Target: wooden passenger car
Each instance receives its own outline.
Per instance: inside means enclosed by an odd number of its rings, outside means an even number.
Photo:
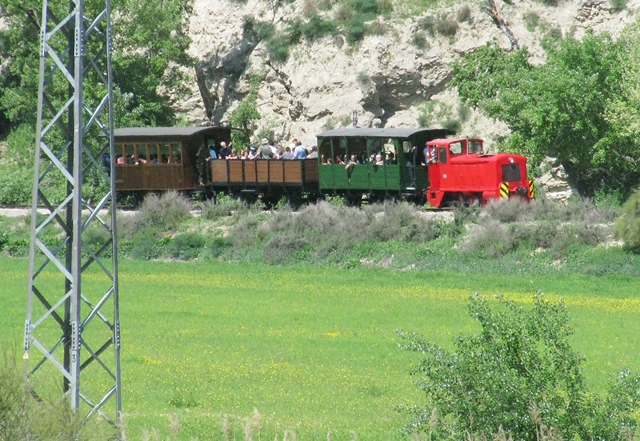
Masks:
[[[425,191],[428,185],[428,174],[423,151],[427,141],[446,136],[455,132],[444,129],[410,128],[345,128],[326,131],[317,135],[321,165],[319,169],[320,189],[321,193],[350,194],[357,199],[364,193],[376,198],[391,194],[424,199]],[[346,165],[351,155],[355,155],[358,163],[354,166],[347,169]],[[375,154],[381,155],[385,165],[375,165]],[[342,159],[346,164],[338,164]]]
[[[274,159],[264,160],[256,160],[219,160],[211,161],[211,186],[218,191],[227,191],[231,193],[258,193],[271,195],[277,197],[293,194],[300,194],[305,192],[318,193],[318,159],[296,160],[278,160]]]
[[[227,127],[151,127],[147,128],[125,128],[115,129],[114,134],[116,153],[116,187],[118,191],[194,190],[199,186],[198,161],[198,150],[202,147],[207,148],[217,146],[223,141],[230,142],[231,129]]]

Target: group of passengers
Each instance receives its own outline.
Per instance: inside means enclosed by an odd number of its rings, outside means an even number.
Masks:
[[[162,154],[159,159],[158,156],[154,154],[151,154],[148,159],[144,155],[139,155],[137,158],[133,155],[116,155],[116,165],[123,165],[130,164],[128,165],[151,164],[173,164],[181,162],[180,155],[175,156],[172,154],[168,155],[166,154]]]
[[[397,163],[394,152],[385,152],[383,151],[379,153],[372,152],[368,159],[365,152],[352,153],[347,161],[344,160],[344,156],[340,154],[336,154],[333,160],[329,157],[324,155],[321,156],[321,163],[324,165],[345,165],[345,169],[349,169],[356,165],[372,164],[377,166],[388,165],[393,165]]]
[[[232,147],[232,142],[221,142],[218,150],[213,146],[209,147],[208,156],[201,157],[207,153],[203,148],[198,153],[200,160],[209,161],[213,159],[239,160],[276,159],[290,160],[301,159],[312,159],[318,157],[316,145],[308,149],[300,140],[294,139],[290,145],[285,147],[273,145],[268,139],[263,138],[259,147],[253,145],[249,148],[238,151]]]

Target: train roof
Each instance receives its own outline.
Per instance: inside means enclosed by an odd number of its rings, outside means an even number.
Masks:
[[[140,127],[120,128],[114,129],[114,138],[121,141],[144,139],[169,139],[173,140],[187,138],[200,134],[204,134],[213,133],[222,129],[229,129],[216,126],[209,126],[205,127]]]
[[[327,137],[358,137],[407,138],[418,133],[427,133],[433,136],[443,137],[443,136],[456,134],[455,132],[447,129],[412,128],[406,128],[402,127],[400,128],[343,128],[326,131],[318,134],[315,136],[320,138]]]

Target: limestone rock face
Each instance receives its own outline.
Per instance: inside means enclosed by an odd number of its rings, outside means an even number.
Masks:
[[[555,165],[555,158],[547,158],[542,164],[550,167],[548,171],[543,174],[536,182],[544,191],[546,198],[552,199],[561,202],[566,203],[573,193],[573,191],[568,182],[568,176],[562,165]]]
[[[277,7],[270,0],[249,0],[245,3],[228,0],[194,0],[194,11],[189,23],[189,33],[193,40],[190,52],[199,62],[193,73],[192,96],[174,104],[187,121],[196,125],[219,124],[225,120],[249,91],[248,75],[257,74],[263,78],[258,91],[258,107],[262,116],[255,137],[269,135],[277,143],[286,144],[294,137],[299,138],[307,145],[315,145],[315,134],[327,129],[351,126],[355,114],[358,127],[392,127],[425,125],[439,127],[447,120],[458,120],[463,124],[459,135],[484,137],[490,150],[494,136],[506,134],[506,125],[482,117],[472,109],[460,109],[456,92],[445,89],[451,76],[451,65],[460,55],[493,41],[506,48],[511,42],[479,5],[470,5],[469,19],[458,23],[459,28],[454,38],[427,34],[427,43],[422,49],[412,42],[413,35],[420,30],[419,19],[428,15],[433,17],[445,15],[454,20],[461,4],[428,11],[419,16],[402,13],[401,4],[394,2],[394,14],[376,24],[378,28],[387,30],[381,35],[368,36],[355,46],[350,46],[342,35],[327,37],[311,42],[302,39],[301,44],[291,47],[288,60],[283,64],[270,63],[265,46],[250,28],[251,21],[270,22],[280,29],[284,20],[304,16],[306,1],[300,0]],[[545,6],[533,0],[519,0],[512,2],[496,2],[500,16],[506,21],[520,45],[530,48],[536,62],[544,62],[544,54],[539,44],[542,29],[555,29],[580,37],[589,29],[617,34],[631,18],[640,0],[631,0],[624,11],[615,11],[606,0],[561,0],[557,6]],[[529,29],[523,18],[534,14],[543,25]]]

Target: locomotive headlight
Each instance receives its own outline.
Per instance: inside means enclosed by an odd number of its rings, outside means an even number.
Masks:
[[[514,159],[510,157],[509,160],[509,161],[512,165],[514,163]]]

